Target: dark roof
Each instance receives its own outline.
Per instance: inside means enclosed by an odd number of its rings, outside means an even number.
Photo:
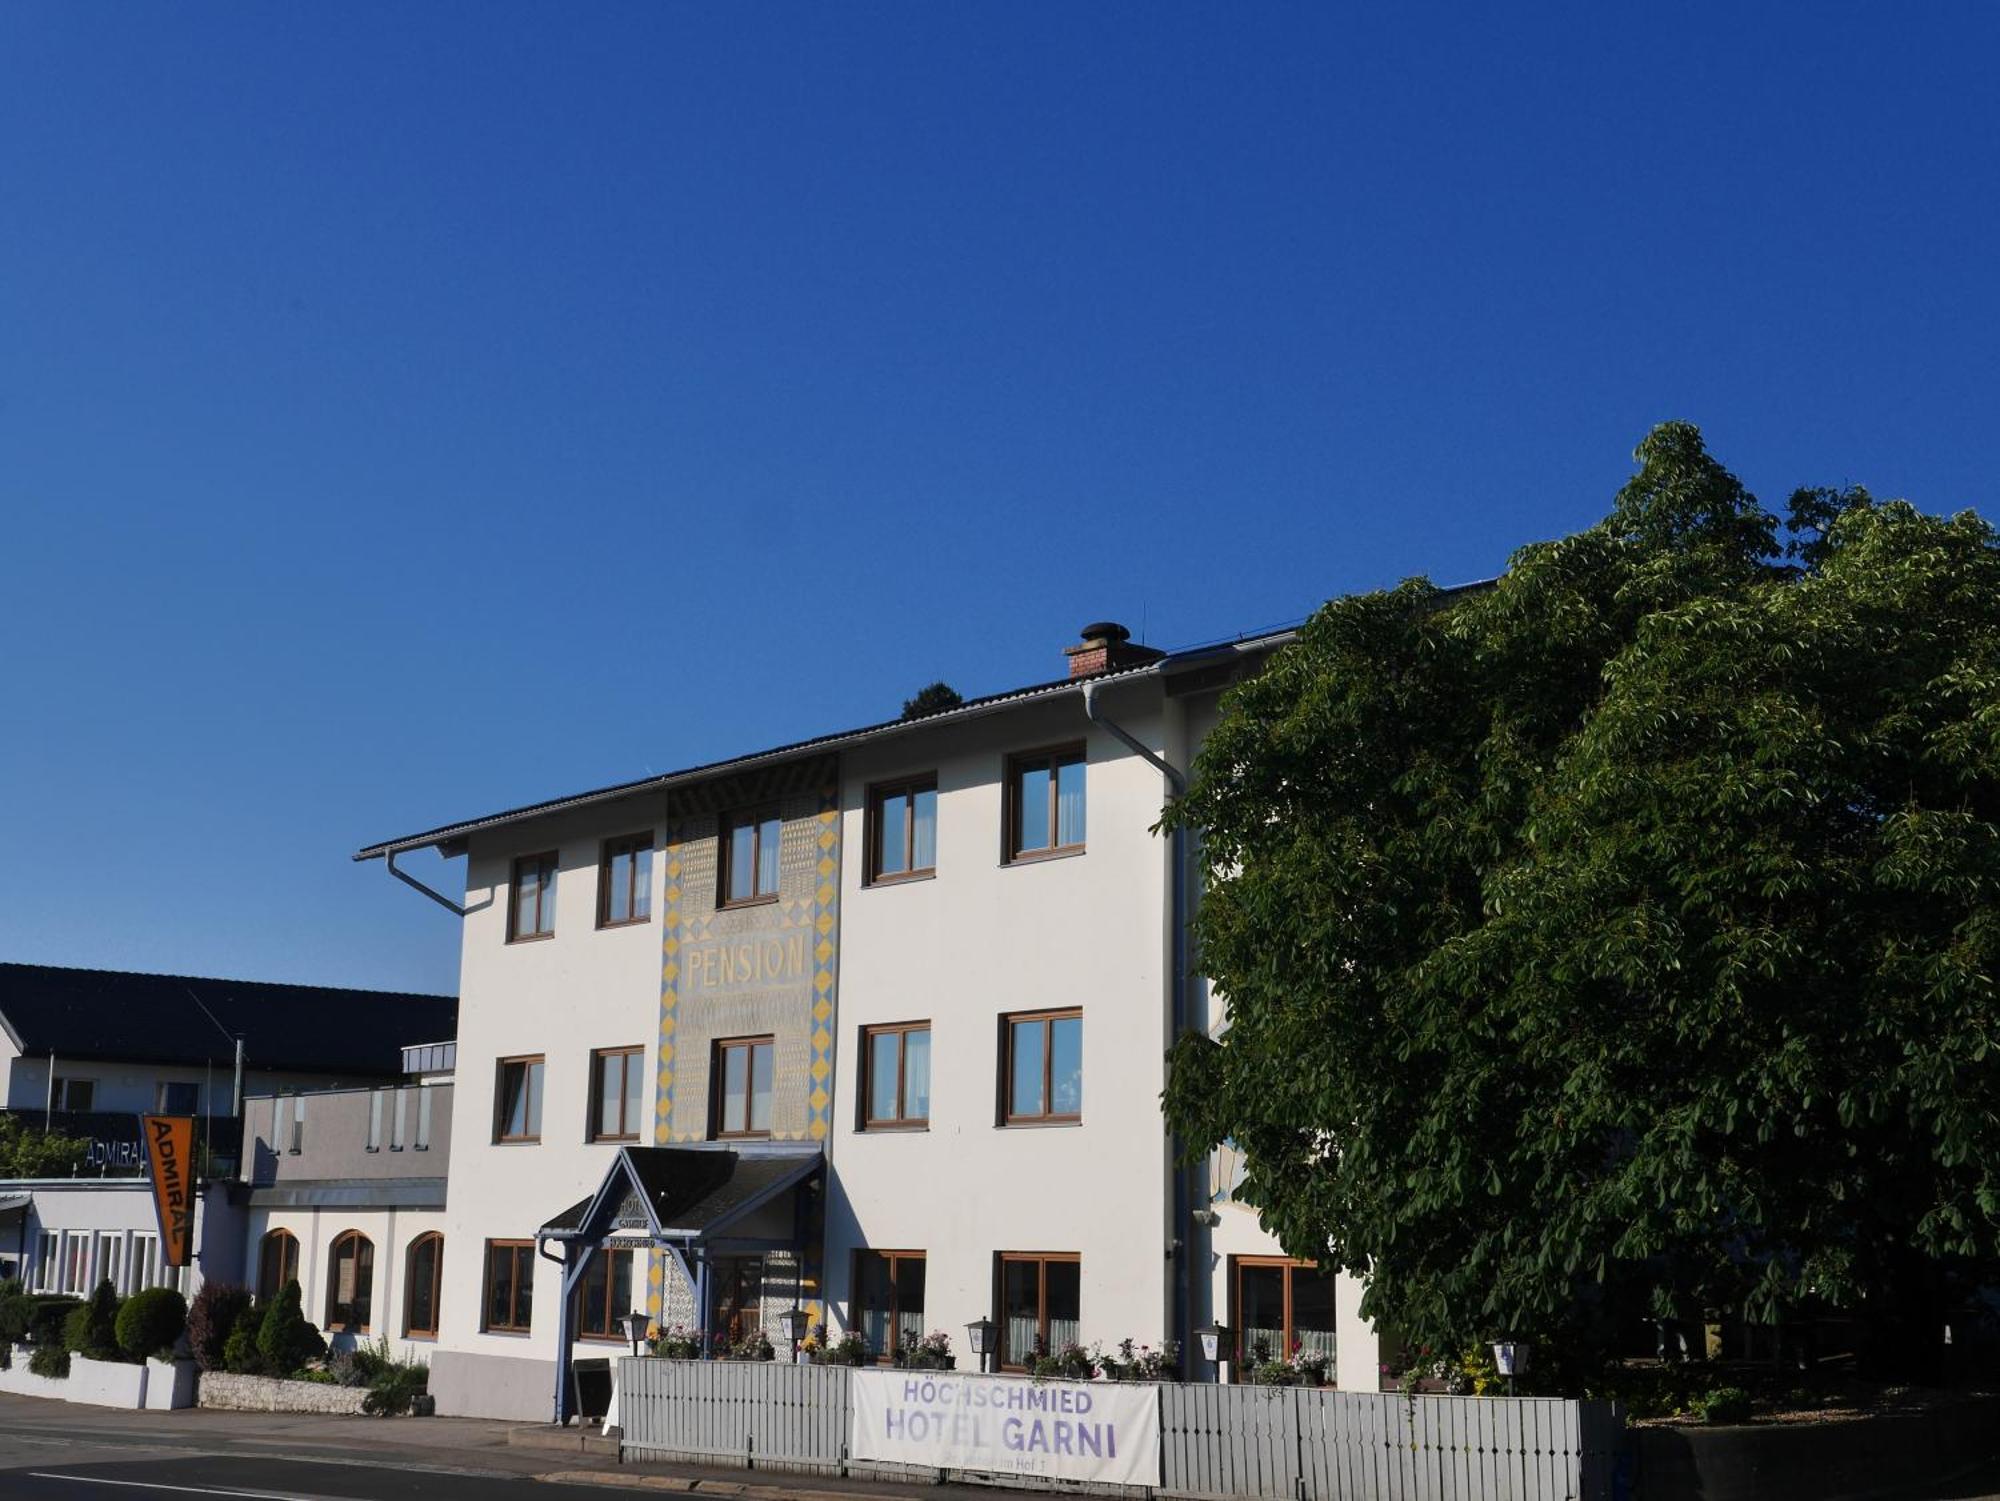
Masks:
[[[1052,681],[968,700],[951,709],[909,720],[886,721],[499,812],[368,845],[352,856],[359,861],[451,843],[474,832],[590,804],[796,759],[854,744],[975,717],[1026,702],[1082,692],[1087,687],[1162,675],[1200,667],[1220,659],[1270,651],[1296,638],[1297,627],[1288,627],[1164,655],[1158,660],[1120,670]]]
[[[56,1054],[59,1060],[120,1061],[231,1068],[236,1035],[244,1039],[247,1068],[374,1077],[399,1076],[403,1044],[456,1036],[457,997],[6,963],[0,963],[0,1022],[25,1055]]]
[[[701,1146],[624,1148],[607,1173],[607,1182],[597,1193],[568,1207],[541,1227],[543,1233],[557,1236],[582,1230],[593,1206],[610,1191],[606,1207],[614,1213],[627,1190],[615,1180],[627,1173],[642,1197],[661,1235],[699,1240],[712,1229],[722,1227],[820,1170],[824,1158],[816,1148],[752,1153]]]

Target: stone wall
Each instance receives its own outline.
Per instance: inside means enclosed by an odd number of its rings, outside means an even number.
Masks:
[[[332,1384],[283,1380],[215,1371],[201,1375],[196,1402],[199,1407],[243,1411],[272,1411],[329,1414],[361,1414],[367,1390],[361,1387],[344,1387]]]

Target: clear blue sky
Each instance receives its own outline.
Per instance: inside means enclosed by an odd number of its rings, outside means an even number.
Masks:
[[[893,714],[907,692],[940,675],[970,694],[1056,675],[1078,624],[1109,615],[1175,646],[1301,617],[1327,596],[1423,572],[1447,582],[1495,573],[1513,548],[1600,516],[1649,424],[1686,417],[1768,503],[1798,484],[1858,482],[1933,510],[1996,509],[1991,447],[2000,413],[2000,6],[1979,4],[1742,6],[596,5],[108,5],[20,0],[0,8],[0,689],[0,958],[414,988],[456,985],[455,924],[351,850],[432,824]]]

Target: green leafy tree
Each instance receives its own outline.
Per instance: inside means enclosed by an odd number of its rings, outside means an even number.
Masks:
[[[286,1376],[326,1353],[325,1342],[318,1329],[304,1318],[301,1306],[301,1290],[297,1279],[289,1279],[266,1310],[257,1336],[257,1350],[267,1371],[273,1375]]]
[[[904,702],[901,718],[906,722],[944,712],[963,704],[963,698],[956,690],[942,681],[936,681],[919,690],[912,698]]]
[[[82,1163],[89,1147],[88,1139],[44,1131],[34,1124],[34,1112],[0,1114],[0,1178],[66,1177]]]
[[[1631,1317],[1716,1306],[1759,1321],[1827,1305],[1933,1332],[1950,1300],[2000,1272],[2000,547],[1979,517],[1934,518],[1858,491],[1799,491],[1782,528],[1707,451],[1694,427],[1669,423],[1648,435],[1610,516],[1582,534],[1523,549],[1493,587],[1447,594],[1424,582],[1328,603],[1262,675],[1233,691],[1173,820],[1202,830],[1208,892],[1196,926],[1203,968],[1228,1000],[1228,1030],[1176,1046],[1166,1102],[1171,1121],[1196,1148],[1233,1139],[1248,1161],[1239,1192],[1290,1250],[1368,1276],[1367,1311],[1411,1339],[1444,1349],[1504,1332],[1585,1356]]]

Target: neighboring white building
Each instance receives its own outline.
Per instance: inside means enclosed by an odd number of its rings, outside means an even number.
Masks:
[[[358,860],[429,848],[465,858],[458,1091],[443,1234],[447,1288],[430,1380],[441,1411],[542,1418],[552,1408],[558,1352],[619,1339],[628,1306],[735,1338],[797,1304],[835,1330],[860,1329],[880,1354],[916,1330],[945,1329],[964,1358],[966,1323],[993,1317],[1011,1368],[1062,1342],[1160,1344],[1218,1317],[1283,1353],[1295,1341],[1335,1351],[1342,1386],[1375,1387],[1376,1339],[1357,1313],[1359,1286],[1286,1261],[1211,1170],[1179,1171],[1158,1102],[1176,1029],[1218,1026],[1205,986],[1183,971],[1177,843],[1151,831],[1213,721],[1220,692],[1290,638],[1285,633],[1172,656],[1137,647],[1108,623],[1068,650],[1070,676],[910,722],[888,723],[431,830],[360,850]]]
[[[383,1337],[404,1357],[424,1358],[437,1335],[443,1298],[446,1170],[452,1140],[452,1043],[406,1047],[403,1080],[365,1088],[249,1098],[243,1123],[248,1146],[237,1201],[241,1205],[244,1279],[261,1299],[271,1297],[291,1278],[300,1281],[302,1309],[337,1350]]]
[[[68,1178],[0,1179],[0,1276],[17,1276],[36,1290],[85,1294],[107,1277],[122,1296],[145,1286],[172,1285],[191,1296],[204,1280],[243,1281],[254,1271],[240,1166],[247,1177],[256,1165],[233,1109],[238,1040],[242,1045],[244,1089],[281,1097],[287,1111],[329,1089],[401,1078],[404,1042],[452,1032],[457,1002],[450,997],[5,963],[0,965],[0,1077],[5,1079],[6,1114],[34,1129],[87,1139],[87,1160]],[[163,1265],[154,1199],[146,1173],[139,1118],[146,1113],[194,1116],[200,1193],[190,1267]]]

